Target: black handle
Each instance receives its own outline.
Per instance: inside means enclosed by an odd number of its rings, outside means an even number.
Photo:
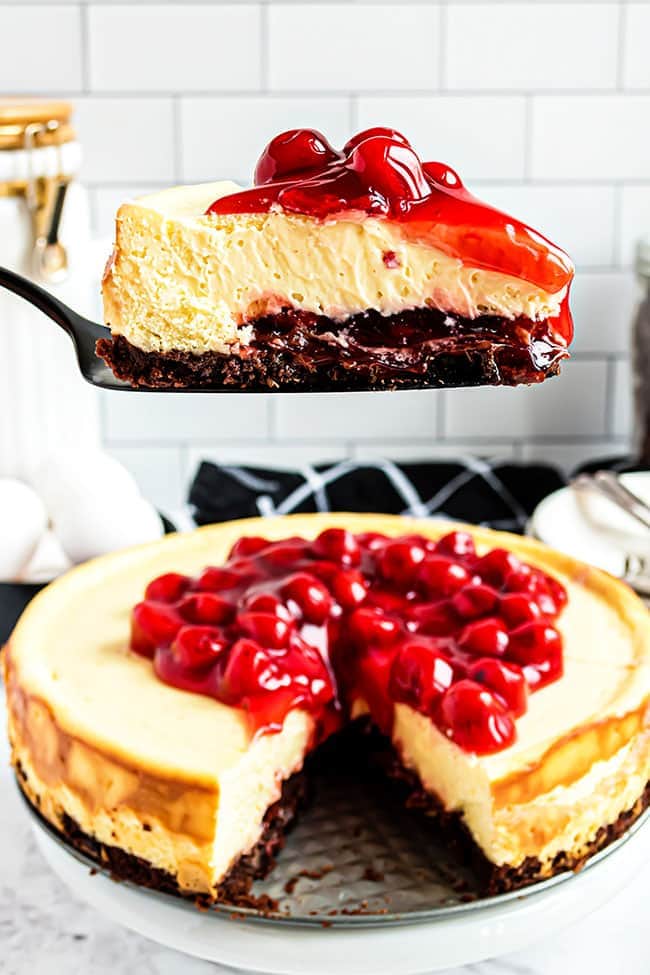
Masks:
[[[77,346],[82,343],[94,342],[98,339],[106,336],[107,330],[103,327],[85,318],[71,309],[64,303],[45,290],[28,279],[4,267],[0,267],[0,285],[24,299],[36,307],[55,322],[68,333]]]

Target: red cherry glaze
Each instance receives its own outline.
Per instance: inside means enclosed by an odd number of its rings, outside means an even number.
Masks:
[[[473,580],[455,594],[451,602],[453,609],[461,620],[468,620],[475,619],[491,613],[495,610],[499,602],[499,596],[494,588],[476,580]]]
[[[451,596],[466,585],[470,579],[470,572],[459,562],[443,556],[430,556],[424,560],[418,572],[418,586],[429,596],[439,595],[445,597]]]
[[[358,565],[361,557],[361,551],[353,533],[344,529],[332,528],[323,532],[318,536],[313,545],[313,551],[319,559],[329,559],[344,565],[354,566]]]
[[[468,679],[463,679],[450,687],[441,700],[440,713],[444,728],[451,739],[462,748],[480,755],[494,753],[512,744],[517,736],[513,717],[507,709],[493,694],[480,684]]]
[[[145,600],[157,602],[170,603],[174,603],[186,592],[190,585],[191,580],[188,576],[176,573],[168,573],[155,579],[147,585],[145,592]]]
[[[377,533],[358,534],[336,529],[323,532],[313,543],[296,537],[272,542],[259,538],[240,538],[225,566],[206,568],[195,580],[172,572],[153,580],[132,615],[131,649],[152,659],[155,673],[161,680],[191,692],[208,695],[247,712],[255,733],[279,730],[289,710],[298,707],[311,713],[322,735],[340,722],[339,696],[366,701],[376,722],[386,732],[390,731],[395,703],[404,703],[424,714],[461,747],[482,755],[508,746],[515,737],[515,719],[525,713],[529,693],[562,676],[562,640],[554,624],[567,599],[561,584],[500,548],[477,557],[471,535],[457,530],[436,542],[414,534],[391,539]]]
[[[209,207],[207,213],[222,214],[267,212],[273,207],[322,219],[361,212],[398,223],[404,236],[434,246],[472,266],[508,273],[554,293],[569,284],[574,270],[566,254],[527,225],[485,204],[469,193],[454,170],[439,162],[421,162],[405,137],[393,129],[379,127],[362,131],[347,142],[340,153],[334,150],[321,133],[307,128],[282,133],[268,144],[256,166],[253,188],[220,198]],[[571,337],[571,321],[565,301],[563,314],[554,328],[569,341]]]
[[[469,678],[487,687],[499,698],[515,717],[520,717],[526,712],[528,699],[528,687],[523,671],[515,664],[509,664],[491,657],[486,657],[478,660],[469,666],[467,673]]]
[[[506,653],[509,645],[509,635],[500,619],[493,617],[487,617],[469,623],[462,632],[459,641],[459,646],[472,653],[500,657]]]

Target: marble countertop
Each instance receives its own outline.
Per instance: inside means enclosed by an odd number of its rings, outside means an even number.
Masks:
[[[236,970],[193,959],[153,943],[114,924],[76,898],[47,866],[36,847],[28,820],[13,784],[4,734],[0,738],[0,974],[8,975],[152,975],[225,975]],[[553,939],[516,954],[451,971],[447,975],[619,975],[647,975],[650,970],[650,939],[646,931],[650,918],[648,906],[649,879],[642,873],[629,887],[596,913]],[[5,723],[0,704],[0,725]]]

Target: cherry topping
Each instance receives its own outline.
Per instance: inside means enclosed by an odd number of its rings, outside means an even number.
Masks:
[[[460,563],[444,556],[428,556],[421,565],[418,574],[418,583],[429,596],[439,595],[441,597],[447,597],[452,595],[467,584],[470,578],[468,570]]]
[[[468,677],[480,684],[489,688],[495,695],[499,697],[516,718],[522,715],[527,711],[528,689],[526,679],[522,670],[515,664],[509,664],[502,660],[498,660],[493,657],[484,657],[474,662],[468,669]]]
[[[404,199],[412,201],[425,199],[431,191],[418,157],[408,144],[397,142],[392,138],[384,135],[375,135],[367,138],[357,144],[349,154],[349,169],[361,177],[364,185],[371,192],[379,193],[387,199]]]
[[[410,147],[410,144],[406,137],[396,130],[390,128],[378,126],[369,128],[358,133],[347,141],[343,148],[343,153],[346,157],[360,144],[368,139],[376,137],[383,137],[397,143]]]
[[[151,601],[167,603],[174,603],[184,594],[189,587],[191,580],[188,576],[171,572],[158,577],[148,584],[145,591],[145,599]]]
[[[207,626],[190,626],[182,626],[177,634],[171,648],[173,654],[181,664],[191,669],[203,667],[214,663],[219,656],[223,653],[228,645],[222,630]]]
[[[152,659],[155,674],[167,683],[244,709],[255,730],[279,730],[292,707],[309,711],[324,734],[339,723],[333,675],[344,695],[366,701],[380,729],[389,734],[396,701],[420,711],[462,747],[482,754],[507,746],[514,738],[514,720],[527,709],[527,694],[562,676],[562,637],[554,624],[567,599],[561,583],[499,548],[477,559],[471,535],[455,530],[436,542],[413,533],[392,539],[376,533],[353,534],[340,528],[323,532],[313,543],[294,537],[271,542],[261,538],[241,538],[224,566],[206,568],[195,580],[174,572],[153,579],[132,615],[131,649]]]
[[[480,755],[494,753],[512,744],[516,737],[515,722],[506,707],[488,690],[480,684],[470,679],[462,679],[450,687],[444,694],[440,703],[440,713],[442,722],[450,738],[463,749]]]
[[[284,132],[272,139],[263,152],[257,164],[254,175],[254,185],[261,185],[311,170],[317,170],[340,158],[324,136],[316,130],[308,129],[295,129]]]
[[[509,636],[502,623],[498,618],[492,616],[469,623],[462,632],[459,641],[460,647],[473,653],[498,657],[502,656],[508,648],[509,642]]]
[[[473,538],[468,532],[462,531],[453,531],[439,539],[436,545],[436,551],[441,554],[454,558],[464,558],[475,556],[475,547]]]
[[[433,704],[453,683],[454,671],[446,657],[432,645],[412,640],[402,644],[394,660],[391,671],[389,689],[395,700],[407,703],[425,713],[431,713]]]
[[[296,604],[304,619],[309,623],[318,624],[324,623],[330,613],[332,606],[332,598],[327,588],[316,578],[312,575],[307,573],[297,573],[287,579],[282,588],[282,595]]]
[[[313,544],[313,550],[318,558],[333,560],[342,565],[358,566],[361,556],[360,547],[352,532],[343,529],[331,528],[321,533]]]
[[[452,607],[461,619],[468,620],[477,618],[493,612],[499,603],[499,597],[494,588],[478,581],[473,580],[455,594],[452,600]]]
[[[337,572],[332,581],[332,592],[337,602],[345,609],[351,609],[359,605],[366,599],[368,587],[364,576],[360,571],[352,569]]]
[[[521,564],[519,559],[512,553],[502,548],[496,548],[487,553],[474,564],[473,570],[483,581],[495,586],[501,587],[509,575],[519,569]]]
[[[235,608],[233,604],[215,593],[205,592],[196,592],[185,596],[178,605],[178,612],[184,621],[195,623],[210,624],[220,624],[229,622],[235,614]]]
[[[276,649],[280,649],[287,646],[292,627],[288,622],[269,612],[242,612],[237,615],[237,625],[244,632],[265,647]]]
[[[167,604],[144,601],[135,606],[132,615],[130,645],[134,651],[146,656],[152,656],[155,650],[159,646],[169,645],[184,622],[175,610]]]
[[[390,540],[379,553],[378,562],[378,568],[384,578],[405,588],[414,583],[418,572],[418,568],[425,558],[427,553],[424,547],[419,542],[404,539]]]

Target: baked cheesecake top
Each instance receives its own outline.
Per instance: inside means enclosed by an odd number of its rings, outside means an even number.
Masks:
[[[465,187],[457,173],[443,162],[422,162],[405,136],[391,128],[375,127],[356,134],[337,152],[320,132],[312,129],[291,130],[274,137],[264,150],[255,168],[253,188],[219,197],[207,208],[207,214],[223,215],[280,211],[324,220],[378,218],[398,224],[403,238],[437,248],[448,256],[476,268],[503,273],[529,282],[552,295],[567,288],[573,276],[573,265],[567,254],[529,226],[476,199]],[[564,299],[555,328],[569,342],[573,333],[567,304]],[[387,268],[399,267],[399,257],[388,250],[382,255]]]
[[[471,534],[456,530],[435,541],[414,533],[391,539],[378,532],[353,533],[345,528],[327,528],[312,542],[296,536],[272,542],[262,537],[243,537],[234,544],[223,567],[209,567],[196,577],[169,572],[151,581],[132,615],[131,649],[151,658],[158,678],[181,689],[207,695],[246,712],[256,732],[280,730],[288,713],[296,707],[310,711],[322,736],[338,724],[341,701],[365,700],[381,730],[390,733],[395,703],[405,703],[429,718],[461,749],[487,755],[512,745],[516,737],[515,719],[527,712],[528,694],[560,678],[563,672],[562,639],[555,623],[568,599],[563,585],[544,571],[531,567],[503,547],[478,556]]]

